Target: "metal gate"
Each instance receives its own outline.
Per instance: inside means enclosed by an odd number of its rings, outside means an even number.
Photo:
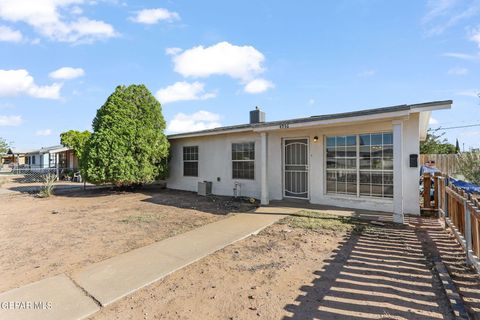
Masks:
[[[294,198],[309,199],[308,162],[308,139],[284,139],[284,196]]]

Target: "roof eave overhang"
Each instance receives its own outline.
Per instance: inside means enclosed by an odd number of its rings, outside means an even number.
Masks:
[[[437,103],[430,105],[418,105],[418,107],[414,104],[411,108],[411,113],[419,113],[419,136],[421,142],[426,140],[428,130],[430,126],[430,120],[432,111],[438,110],[442,110],[451,109],[453,101],[449,100],[442,103]]]
[[[253,131],[253,127],[247,127],[247,128],[228,130],[223,130],[215,131],[200,133],[192,133],[178,134],[167,136],[169,140],[185,138],[201,137],[206,136],[219,135],[224,134],[239,133]]]

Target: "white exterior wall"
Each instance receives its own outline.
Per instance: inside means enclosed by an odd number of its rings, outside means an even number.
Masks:
[[[171,140],[171,155],[169,171],[169,177],[166,184],[170,188],[197,192],[197,183],[203,181],[212,181],[212,194],[233,196],[233,190],[235,182],[241,183],[241,195],[260,199],[260,179],[261,175],[260,168],[260,134],[256,133],[230,134]],[[255,142],[255,180],[232,179],[231,144],[235,142],[251,142]],[[198,146],[199,151],[198,177],[183,177],[183,146]],[[220,177],[220,181],[216,180]]]
[[[420,168],[420,162],[417,168],[410,168],[409,163],[409,154],[419,154],[420,143],[419,132],[419,114],[417,113],[410,115],[409,120],[404,121],[403,128],[403,133],[404,137],[403,142],[403,195],[403,207],[405,213],[415,214],[420,215],[419,194]]]
[[[223,134],[199,137],[174,139],[170,140],[172,148],[169,177],[167,184],[169,188],[192,191],[197,192],[197,182],[206,180],[212,182],[212,193],[220,195],[232,195],[235,181],[241,182],[241,195],[253,197],[260,199],[261,193],[261,141],[259,132],[249,132],[247,133]],[[270,200],[283,200],[283,170],[282,166],[283,150],[282,142],[284,138],[309,138],[309,190],[311,203],[360,209],[393,212],[393,199],[373,198],[326,194],[325,189],[326,183],[325,160],[325,136],[332,135],[343,135],[369,133],[392,131],[392,120],[384,120],[375,122],[305,129],[287,129],[268,131],[267,136],[268,163],[267,174],[268,195]],[[419,214],[419,195],[418,190],[419,168],[409,168],[409,154],[419,154],[419,133],[418,114],[414,114],[404,121],[403,140],[403,175],[404,207],[405,213]],[[255,180],[232,180],[231,143],[236,142],[250,142],[255,141]],[[183,146],[195,146],[199,146],[199,177],[183,177]],[[313,141],[315,136],[318,136],[318,142]],[[221,181],[216,181],[219,176]]]

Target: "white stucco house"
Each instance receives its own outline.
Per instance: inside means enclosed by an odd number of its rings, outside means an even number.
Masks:
[[[403,219],[403,213],[419,214],[419,170],[418,157],[420,141],[426,137],[431,111],[451,108],[452,100],[403,105],[280,121],[265,122],[265,114],[258,109],[250,112],[250,124],[222,127],[207,130],[170,135],[171,151],[170,169],[167,187],[174,189],[197,191],[198,182],[212,181],[212,194],[223,195],[237,195],[258,198],[264,206],[272,200],[303,199],[311,203],[380,211],[393,212],[395,219]]]

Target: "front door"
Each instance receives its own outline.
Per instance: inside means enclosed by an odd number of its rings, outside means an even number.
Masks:
[[[309,192],[308,188],[309,184],[308,177],[309,176],[308,169],[308,139],[304,138],[298,139],[285,139],[284,142],[284,185],[284,196],[293,198],[308,199],[309,197]]]

